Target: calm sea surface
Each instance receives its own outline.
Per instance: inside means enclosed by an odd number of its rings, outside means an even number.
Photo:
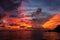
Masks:
[[[0,30],[0,40],[60,40],[60,33],[54,32],[44,32],[36,30],[23,30],[17,31],[19,30],[11,31],[6,30],[8,31],[5,30],[5,31]]]

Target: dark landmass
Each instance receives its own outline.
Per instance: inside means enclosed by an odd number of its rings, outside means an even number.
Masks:
[[[47,30],[50,32],[59,32],[60,34],[60,25],[56,25],[58,26],[53,30]]]
[[[60,32],[60,25],[59,25],[52,31]]]

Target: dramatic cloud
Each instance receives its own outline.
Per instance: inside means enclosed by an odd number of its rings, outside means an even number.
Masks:
[[[23,1],[27,1],[25,0],[0,0],[0,18],[5,17],[3,16],[7,14],[5,13],[15,16],[19,15],[18,14],[18,13],[16,9],[17,9],[21,6],[22,2]]]
[[[1,7],[6,11],[16,9],[21,3],[21,1],[17,0],[0,0],[0,7]]]
[[[46,12],[50,14],[55,14],[56,12],[60,12],[60,0],[28,0],[29,2],[27,3],[24,2],[22,3],[21,8],[22,6],[25,7],[27,9],[28,14],[30,14],[34,12],[37,10],[37,8],[42,8],[42,12]],[[7,11],[10,11],[10,13],[11,15],[17,15],[17,12],[15,10],[11,11],[10,10],[17,8],[17,6],[19,6],[21,4],[21,1],[20,0],[6,0],[6,1],[5,0],[0,0],[0,7],[2,8],[0,9],[1,11],[0,11],[0,15],[2,13],[4,14],[3,12],[5,12],[7,10]],[[4,9],[4,10],[1,10]],[[11,2],[13,2],[11,3]],[[7,2],[6,2],[7,1]]]

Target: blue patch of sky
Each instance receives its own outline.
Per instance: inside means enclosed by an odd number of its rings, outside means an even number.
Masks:
[[[30,12],[35,12],[37,8],[41,8],[42,10],[42,12],[47,12],[51,14],[56,14],[54,13],[60,12],[60,0],[29,0],[29,2],[25,3],[26,2],[21,3],[23,4],[21,5],[27,9],[27,12],[32,13]]]

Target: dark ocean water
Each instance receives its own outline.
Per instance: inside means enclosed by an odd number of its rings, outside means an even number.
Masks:
[[[40,30],[41,31],[35,30],[18,30],[20,31],[16,30],[14,31],[10,30],[12,31],[6,30],[2,31],[1,29],[0,31],[0,40],[60,40],[60,33],[54,32],[44,32]]]

